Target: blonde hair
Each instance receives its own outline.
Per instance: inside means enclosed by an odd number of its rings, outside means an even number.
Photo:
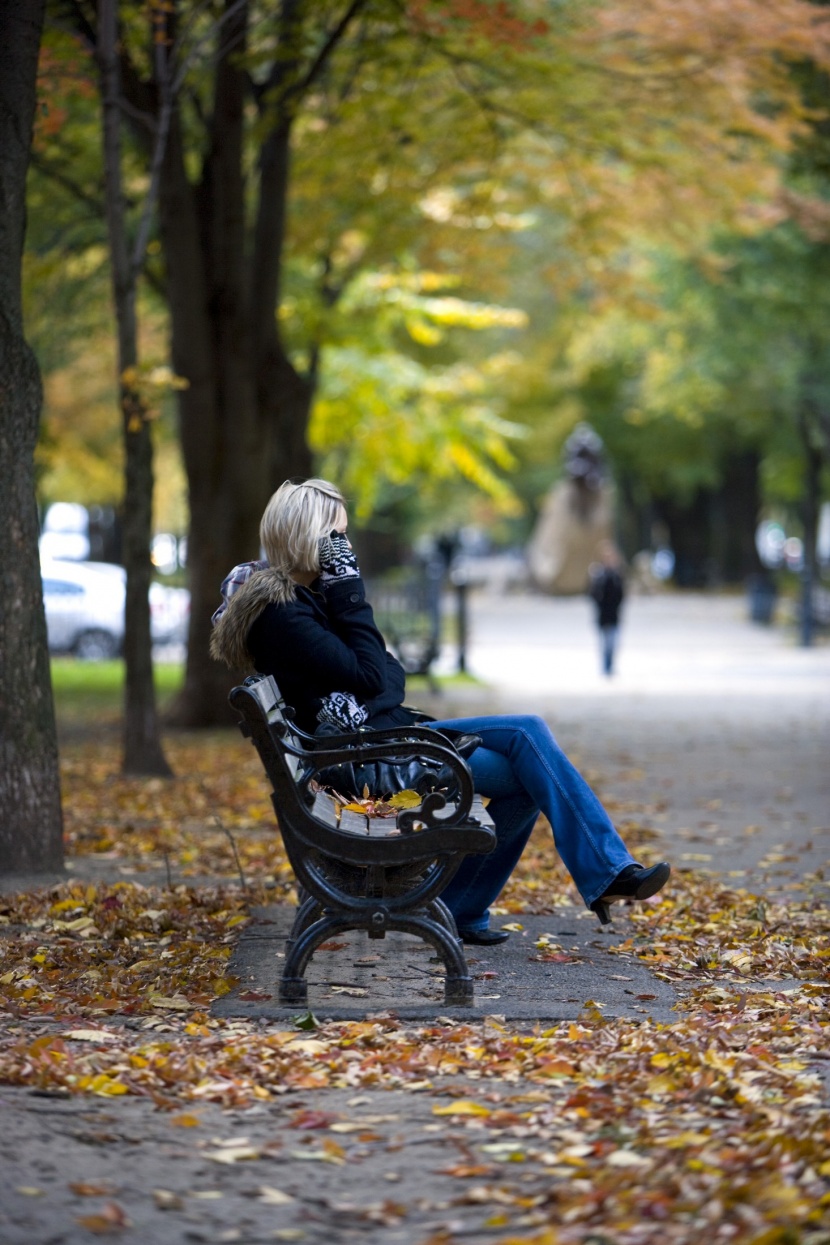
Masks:
[[[260,540],[271,567],[288,577],[295,571],[316,573],[320,571],[318,541],[334,528],[345,505],[344,498],[336,486],[323,479],[312,478],[299,483],[286,480],[272,496],[264,511],[260,526]]]

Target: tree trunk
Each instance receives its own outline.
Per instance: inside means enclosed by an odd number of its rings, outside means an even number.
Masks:
[[[268,497],[286,477],[310,474],[311,460],[305,439],[314,385],[295,372],[278,339],[275,314],[283,241],[290,133],[288,123],[279,125],[264,145],[260,169],[260,207],[250,255],[246,249],[243,127],[247,82],[231,56],[217,66],[210,147],[200,185],[193,187],[187,178],[179,117],[174,115],[162,177],[160,216],[171,312],[173,367],[190,382],[179,399],[181,438],[189,488],[190,518],[188,561],[191,602],[185,682],[170,715],[181,726],[227,725],[232,719],[226,696],[236,677],[209,658],[210,616],[219,603],[219,584],[235,563],[259,556],[259,522]],[[244,45],[244,9],[238,9],[224,36],[237,53]]]
[[[755,541],[761,508],[759,480],[760,455],[754,449],[731,453],[725,463],[723,482],[712,496],[711,552],[720,579],[726,583],[743,583],[749,575],[759,573],[762,568]]]
[[[3,575],[0,596],[0,868],[5,872],[61,870],[63,863],[62,829],[57,741],[39,563],[33,458],[41,404],[41,388],[37,363],[23,336],[21,301],[21,261],[25,223],[25,185],[34,114],[37,63],[45,0],[0,0],[0,569]]]
[[[306,432],[316,383],[315,361],[304,376],[294,367],[280,339],[277,321],[285,237],[292,125],[298,102],[323,71],[331,53],[364,6],[364,0],[352,0],[311,60],[303,58],[309,43],[307,27],[313,7],[300,0],[281,0],[274,10],[272,34],[279,51],[267,84],[254,88],[244,68],[249,6],[242,0],[224,0],[224,13],[217,23],[212,108],[206,120],[207,139],[200,180],[192,182],[193,153],[185,159],[183,132],[177,101],[173,101],[169,136],[160,173],[159,214],[171,324],[171,355],[175,371],[189,382],[179,396],[180,435],[189,491],[188,571],[191,603],[185,683],[169,716],[179,726],[208,726],[231,721],[225,697],[235,677],[209,659],[210,616],[219,603],[219,584],[234,564],[259,555],[259,520],[269,496],[284,479],[312,473]],[[248,230],[245,143],[246,110],[254,96],[263,135],[257,165],[257,202],[254,227]],[[127,62],[123,74],[136,115],[158,108],[146,98],[146,86]]]
[[[123,553],[127,576],[124,653],[126,678],[125,685],[122,768],[125,773],[168,776],[172,775],[161,746],[153,674],[149,592],[152,574],[150,555],[153,481],[151,430],[137,385],[138,352],[136,310],[136,276],[129,253],[121,173],[120,94],[117,45],[117,0],[99,0],[99,59],[103,116],[103,150],[107,220],[118,342],[119,388],[125,449],[125,485],[123,535]]]
[[[823,461],[819,438],[814,428],[813,414],[806,402],[797,420],[805,458],[804,489],[801,508],[803,524],[803,564],[801,574],[801,602],[800,643],[802,647],[811,647],[814,640],[813,591],[818,579],[817,544],[817,534],[821,495],[821,477]]]

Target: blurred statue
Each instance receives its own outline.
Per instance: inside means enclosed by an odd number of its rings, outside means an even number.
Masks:
[[[603,441],[589,425],[580,423],[566,441],[563,452],[564,477],[553,486],[544,502],[527,550],[528,562],[534,582],[545,591],[558,594],[584,593],[588,582],[589,570],[598,544],[612,538],[612,489],[607,477]]]

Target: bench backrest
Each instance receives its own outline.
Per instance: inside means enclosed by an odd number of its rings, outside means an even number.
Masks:
[[[287,705],[273,676],[269,676],[247,679],[244,687],[258,702],[272,735],[282,739],[294,747],[302,748],[302,741],[295,731],[290,717],[286,715]],[[296,782],[302,769],[302,760],[278,747],[276,750],[283,759],[288,774]],[[253,724],[246,714],[249,727]]]

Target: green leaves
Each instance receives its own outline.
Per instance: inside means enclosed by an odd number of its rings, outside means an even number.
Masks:
[[[464,332],[513,329],[525,323],[525,315],[517,309],[468,301],[456,296],[439,296],[440,287],[455,283],[437,274],[387,270],[357,279],[345,294],[334,331],[338,342],[326,354],[320,395],[313,412],[310,439],[321,460],[323,472],[341,480],[355,502],[358,515],[367,516],[382,500],[387,487],[417,483],[428,490],[434,481],[458,479],[487,494],[504,513],[512,512],[516,504],[504,475],[515,463],[508,443],[523,432],[501,416],[497,385],[516,361],[503,351],[477,364],[452,357],[463,348]],[[433,364],[427,355],[434,349],[441,360]]]

